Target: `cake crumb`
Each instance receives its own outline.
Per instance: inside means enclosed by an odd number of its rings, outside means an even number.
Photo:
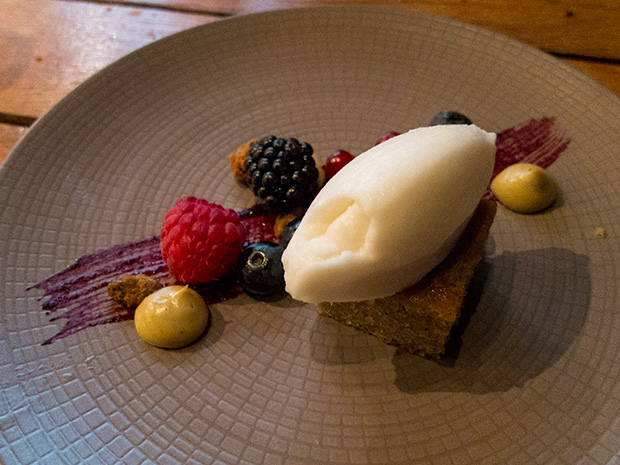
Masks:
[[[108,295],[116,302],[130,308],[135,308],[149,295],[164,287],[160,282],[144,274],[138,274],[134,275],[124,275],[108,284],[107,289]]]
[[[305,209],[298,207],[291,211],[279,214],[276,218],[274,225],[274,234],[277,240],[281,238],[287,225],[294,220],[301,218],[305,212]]]
[[[597,227],[595,230],[595,235],[598,237],[604,238],[607,237],[607,234],[605,229],[601,227]]]
[[[278,216],[275,221],[274,226],[274,236],[278,239],[282,236],[284,229],[288,223],[289,223],[298,217],[293,214],[289,213],[287,214],[283,214]]]
[[[494,200],[482,199],[467,226],[452,251],[441,263],[415,284],[391,296],[371,300],[347,302],[323,302],[318,305],[318,313],[353,327],[361,331],[374,336],[384,343],[394,345],[406,351],[417,354],[429,359],[439,360],[447,355],[453,356],[454,347],[459,347],[457,338],[467,324],[468,316],[461,320],[462,312],[466,313],[474,311],[465,307],[464,303],[470,284],[483,253],[496,212],[497,204]],[[451,353],[447,354],[448,342],[456,345],[449,347]]]

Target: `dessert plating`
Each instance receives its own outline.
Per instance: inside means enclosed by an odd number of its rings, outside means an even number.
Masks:
[[[134,310],[124,304],[117,303],[108,296],[106,285],[124,275],[145,274],[168,286],[179,282],[172,275],[161,254],[161,241],[159,235],[146,239],[117,245],[82,257],[69,267],[28,288],[44,290],[42,307],[49,315],[64,309],[62,314],[54,317],[50,320],[65,319],[65,324],[58,333],[45,340],[42,344],[48,344],[90,327],[103,324],[134,319]],[[526,160],[543,168],[549,167],[568,146],[570,140],[554,128],[555,121],[552,117],[531,120],[520,126],[500,131],[496,143],[497,155],[493,172],[494,176],[507,166]],[[245,246],[261,241],[280,241],[284,248],[299,224],[299,216],[304,213],[297,208],[285,215],[258,204],[253,207],[238,212],[239,220],[246,232]],[[192,285],[200,294],[207,305],[224,301],[239,295],[243,291],[234,273],[229,273],[211,282]],[[230,160],[235,178],[245,183],[247,178],[243,169],[243,160],[248,156],[250,144],[245,144]],[[375,334],[384,341],[407,346],[407,341],[386,337],[385,328],[381,335]],[[426,347],[412,350],[432,356],[439,351]],[[377,143],[396,137],[398,133],[390,132],[384,134]],[[494,196],[487,190],[483,205]],[[323,171],[317,162],[320,179],[323,175]],[[384,299],[397,299],[402,293]],[[484,233],[479,236],[484,244],[486,237]],[[332,317],[337,318],[336,312],[332,305]],[[431,278],[424,278],[416,287]],[[454,272],[445,276],[455,277]],[[365,302],[356,302],[360,307]],[[451,255],[437,269],[450,259]],[[466,289],[467,278],[463,282]],[[369,327],[366,332],[373,333]],[[324,313],[322,304],[320,311]]]

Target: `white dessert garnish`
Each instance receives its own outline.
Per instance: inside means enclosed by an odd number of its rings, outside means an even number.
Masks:
[[[282,257],[285,273],[286,289],[293,298],[310,303],[364,300],[389,296],[415,283],[444,259],[453,247],[486,189],[493,170],[495,155],[495,135],[472,125],[444,125],[416,129],[388,140],[359,155],[336,174],[323,188],[310,206]]]

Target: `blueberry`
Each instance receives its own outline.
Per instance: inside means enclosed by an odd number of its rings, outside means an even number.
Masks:
[[[282,245],[282,247],[286,248],[292,237],[294,233],[298,228],[302,218],[295,218],[287,224],[284,228],[280,237],[280,241]]]
[[[472,121],[464,115],[457,112],[451,111],[443,111],[435,115],[430,122],[430,126],[443,125],[457,125],[462,124],[467,125],[471,125]]]
[[[265,241],[252,244],[246,247],[239,258],[237,270],[237,276],[242,287],[245,293],[258,300],[267,300],[271,301],[281,299],[286,295],[284,277],[284,271],[281,259],[284,250],[282,246],[274,242]]]

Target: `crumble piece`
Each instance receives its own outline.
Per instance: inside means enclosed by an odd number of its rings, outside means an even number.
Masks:
[[[108,284],[107,289],[108,295],[116,302],[130,308],[136,308],[142,301],[146,297],[159,289],[163,288],[163,284],[152,278],[143,274],[137,274],[135,275],[124,275]]]

